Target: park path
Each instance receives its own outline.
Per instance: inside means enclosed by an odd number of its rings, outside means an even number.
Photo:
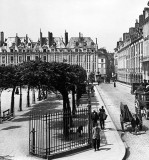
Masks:
[[[44,112],[48,111],[52,112],[57,111],[62,109],[62,99],[58,100],[56,97],[52,98],[49,97],[49,99],[44,101],[37,101],[36,104],[29,107],[28,108],[24,106],[23,109],[24,110],[20,112],[16,110],[15,118],[14,119],[10,121],[6,121],[1,124],[0,125],[0,159],[9,160],[44,160],[41,158],[39,158],[29,155],[29,113],[32,111],[39,111]]]

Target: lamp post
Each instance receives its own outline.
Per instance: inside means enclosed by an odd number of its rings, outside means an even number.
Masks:
[[[88,96],[88,115],[89,121],[88,128],[88,132],[89,136],[88,143],[91,144],[91,99],[90,92],[89,81],[87,81],[86,84],[86,88]]]

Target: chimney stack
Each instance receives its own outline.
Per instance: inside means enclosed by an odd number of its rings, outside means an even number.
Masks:
[[[65,47],[68,43],[68,31],[67,33],[65,29]]]
[[[4,32],[0,32],[0,47],[2,47],[4,42]]]
[[[40,28],[40,46],[42,46],[43,45],[42,40],[42,33]]]
[[[141,27],[143,25],[144,21],[144,16],[143,15],[139,15],[139,26]]]
[[[50,48],[52,45],[53,40],[53,36],[52,32],[48,32],[48,44]]]
[[[15,43],[17,47],[19,45],[19,41],[18,34],[16,32]]]
[[[139,27],[139,23],[137,19],[136,18],[135,28],[138,29]]]
[[[26,33],[26,45],[28,42],[28,35]]]

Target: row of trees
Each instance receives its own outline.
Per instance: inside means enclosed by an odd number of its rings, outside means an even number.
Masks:
[[[0,118],[1,116],[1,94],[3,90],[10,88],[12,88],[11,104],[11,108],[10,111],[13,116],[14,110],[14,95],[17,87],[22,88],[23,86],[27,86],[28,88],[28,93],[31,88],[33,89],[37,88],[39,91],[49,91],[56,92],[56,91],[60,92],[63,98],[63,111],[71,111],[69,99],[68,95],[71,90],[72,92],[72,100],[73,102],[72,113],[75,114],[75,94],[77,91],[77,98],[80,98],[82,93],[85,91],[84,81],[85,82],[87,77],[86,72],[83,68],[77,65],[71,65],[66,63],[62,63],[52,62],[53,63],[39,61],[31,61],[22,63],[18,65],[16,65],[0,66]],[[22,100],[20,96],[20,112],[22,109]],[[29,105],[29,93],[28,95],[28,107]],[[39,100],[41,94],[39,92]]]

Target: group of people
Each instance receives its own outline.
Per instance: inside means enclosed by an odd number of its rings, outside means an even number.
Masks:
[[[100,144],[100,132],[102,128],[102,131],[105,127],[105,121],[107,117],[107,115],[106,115],[104,107],[102,106],[99,110],[99,112],[96,112],[94,109],[91,115],[91,118],[93,127],[92,132],[93,146],[96,152],[97,149],[98,150],[99,150]],[[100,128],[98,125],[98,120],[100,123]]]

